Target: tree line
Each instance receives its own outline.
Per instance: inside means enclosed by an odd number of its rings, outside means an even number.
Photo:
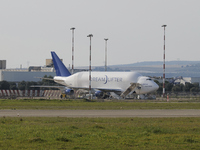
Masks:
[[[167,81],[165,81],[165,93],[172,93],[170,92],[174,93],[185,92],[195,93],[200,92],[199,85],[199,83],[186,83],[185,85],[183,84],[177,84],[171,83]],[[163,83],[159,83],[156,79],[155,82],[159,85],[159,89],[157,91],[158,94],[161,94],[163,91]]]

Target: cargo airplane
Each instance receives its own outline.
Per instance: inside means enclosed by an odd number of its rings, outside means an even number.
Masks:
[[[118,96],[122,98],[125,98],[128,94],[135,93],[139,95],[141,94],[145,94],[150,93],[157,90],[158,86],[151,78],[144,76],[137,72],[96,72],[92,71],[91,74],[91,87],[96,97],[101,98],[105,97],[106,93],[113,93]],[[71,74],[64,64],[62,62],[55,52],[52,51],[51,53],[55,70],[56,70],[56,76],[52,79],[56,82],[67,87],[68,87],[68,93],[74,93],[74,90],[81,89],[88,90],[89,88],[89,72],[80,72],[73,74]]]

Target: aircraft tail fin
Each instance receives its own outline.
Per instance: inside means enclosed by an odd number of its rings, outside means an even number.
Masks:
[[[51,53],[53,61],[54,67],[56,71],[56,75],[59,76],[70,76],[71,74],[64,64],[62,62],[55,52],[52,51]]]

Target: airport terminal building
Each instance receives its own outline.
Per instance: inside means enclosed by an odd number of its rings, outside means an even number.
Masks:
[[[40,77],[41,78],[45,76],[45,75],[54,77],[56,74],[56,73],[53,68],[46,68],[38,67],[41,69],[30,69],[30,66],[29,69],[1,69],[0,72],[0,81],[4,81],[3,80],[10,82],[14,82],[29,81],[33,81],[38,82],[36,81],[41,81]]]
[[[22,68],[22,67],[14,69],[6,69],[6,60],[0,60],[0,81],[16,82],[27,81],[33,81],[37,82],[42,80],[40,78],[44,77],[46,74],[46,76],[50,76],[54,77],[56,74],[55,69],[54,71],[52,59],[46,59],[46,65],[45,67],[37,66],[31,66],[27,68]]]

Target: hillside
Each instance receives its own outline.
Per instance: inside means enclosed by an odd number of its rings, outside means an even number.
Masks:
[[[108,71],[136,71],[148,76],[162,76],[163,74],[163,62],[159,61],[150,61],[148,62],[141,62],[130,64],[124,64],[114,65],[108,66]],[[200,61],[168,61],[167,60],[165,69],[166,75],[166,77],[175,77],[179,76],[190,77],[200,77]],[[104,66],[97,66],[99,67],[94,67],[94,69],[92,70],[99,71],[104,71]]]
[[[143,62],[139,62],[131,64],[127,64],[113,65],[108,67],[125,67],[138,66],[142,67],[147,66],[158,66],[162,65],[161,66],[163,65],[163,61],[147,61]],[[200,61],[166,61],[165,63],[166,65],[175,66],[185,66],[190,65],[188,66],[193,65],[200,64]]]

